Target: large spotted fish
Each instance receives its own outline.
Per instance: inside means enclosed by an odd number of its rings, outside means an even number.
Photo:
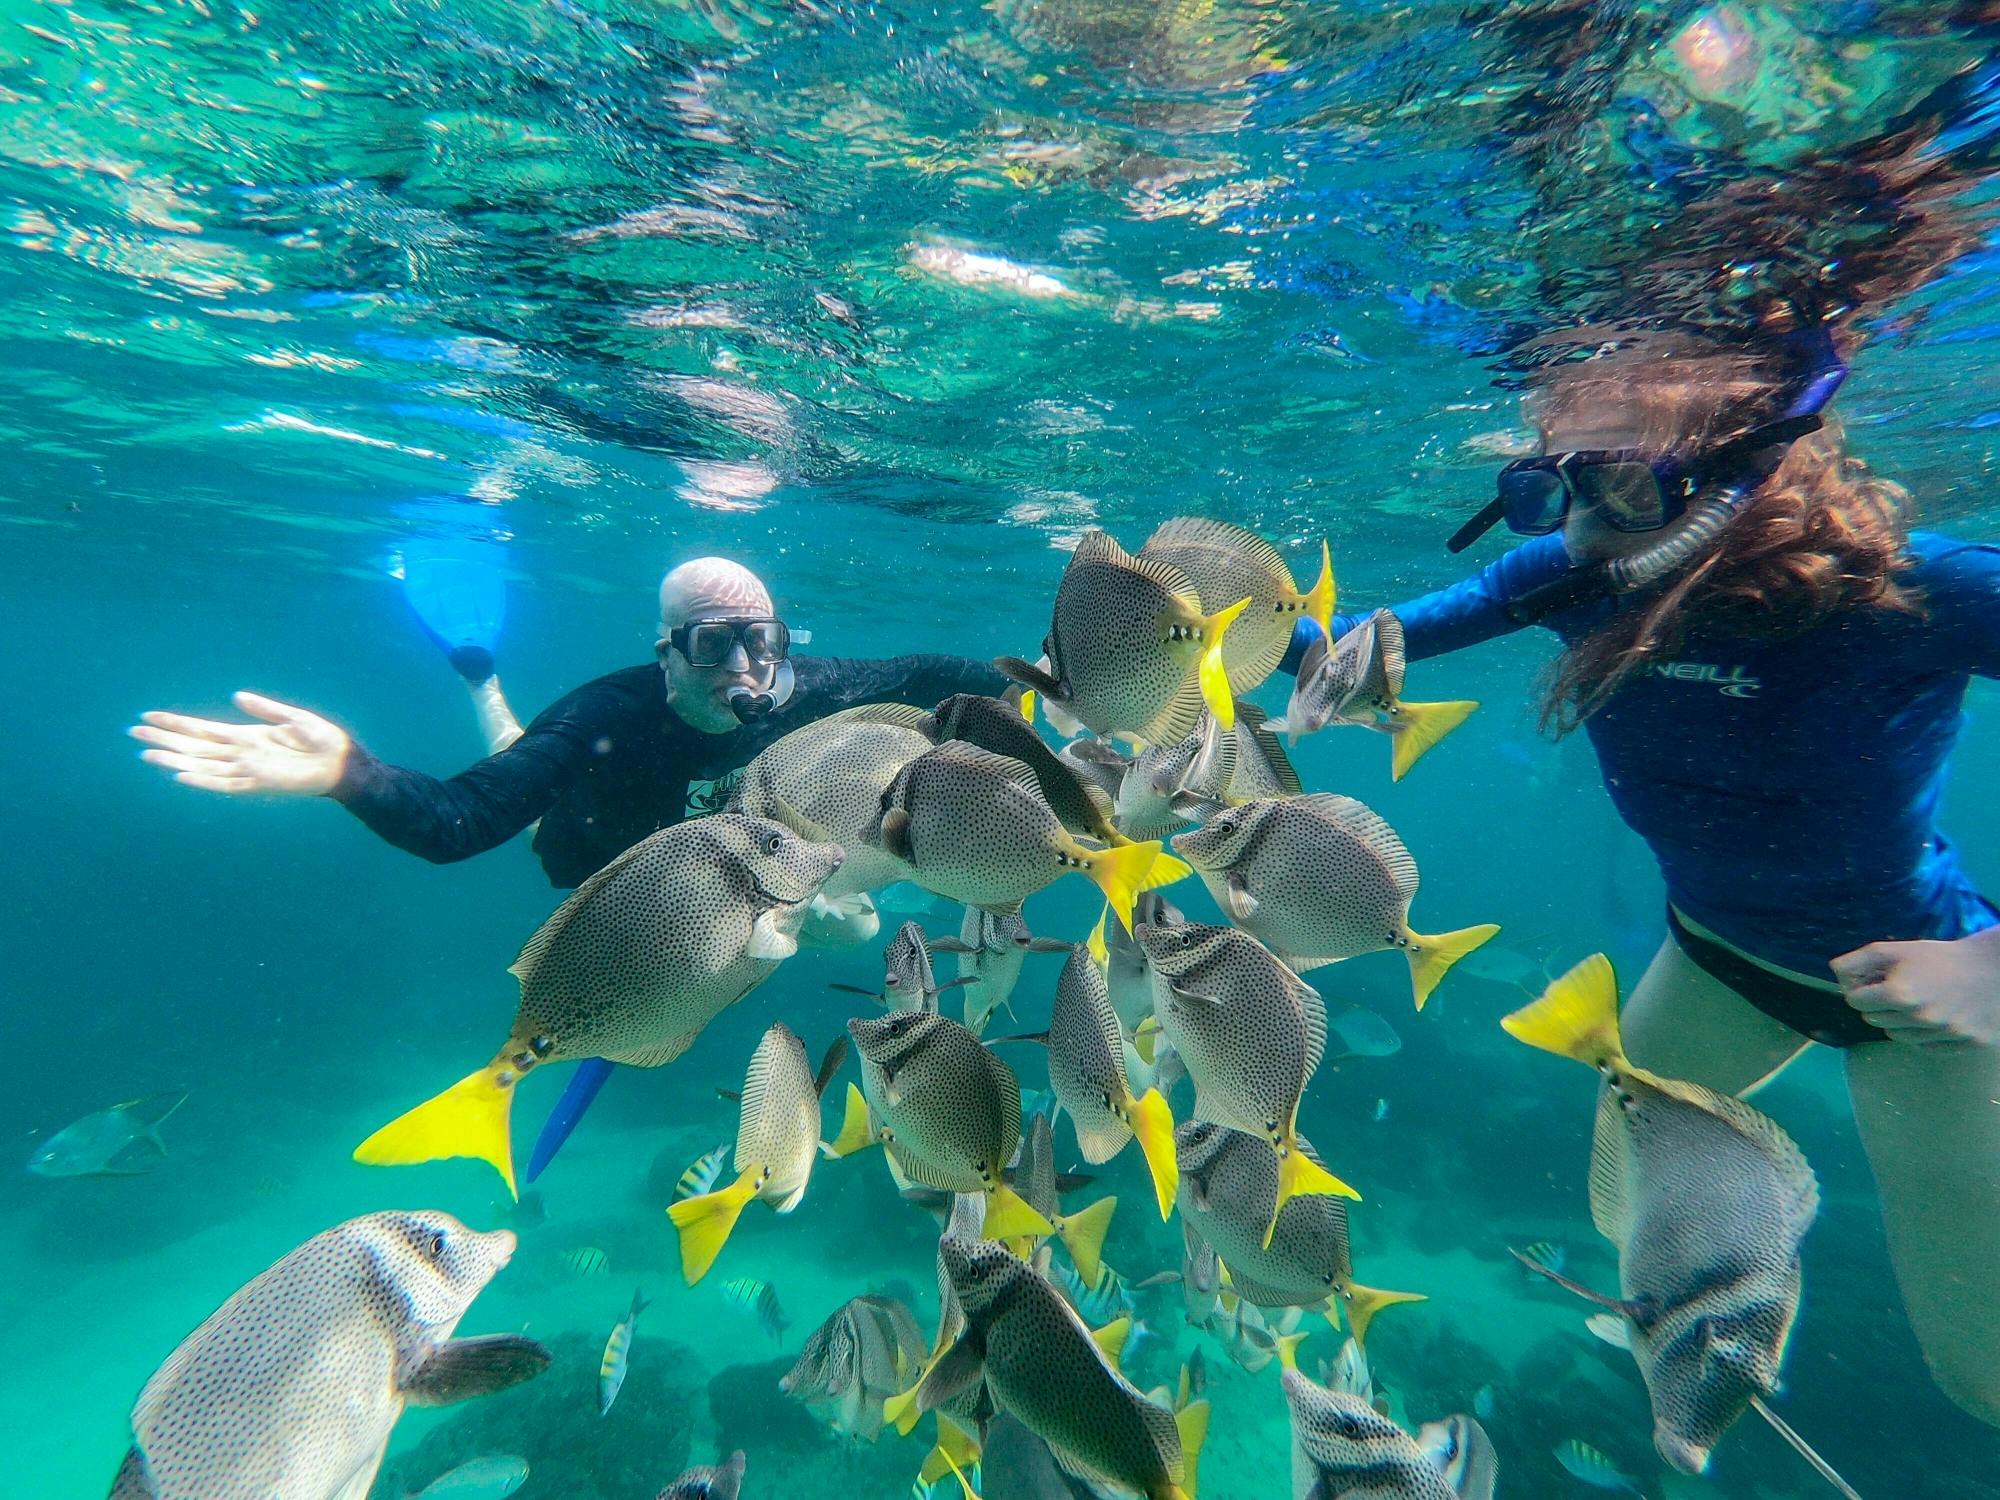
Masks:
[[[1019,761],[1030,769],[1052,811],[1068,830],[1111,845],[1127,841],[1112,820],[1110,798],[1075,764],[1052,751],[1018,709],[1003,700],[979,695],[957,694],[940,702],[931,713],[930,734],[936,744],[955,739]]]
[[[854,1018],[847,1025],[862,1063],[863,1089],[858,1096],[850,1089],[847,1117],[829,1153],[840,1157],[879,1141],[906,1180],[931,1189],[985,1196],[985,1233],[1002,1238],[1049,1235],[1054,1229],[1005,1179],[1021,1138],[1020,1090],[1014,1072],[966,1028],[934,1012],[901,1011],[877,1018]]]
[[[737,1450],[721,1465],[690,1467],[658,1492],[654,1500],[738,1500],[747,1459],[743,1451]]]
[[[1523,1256],[1523,1264],[1616,1313],[1651,1399],[1655,1445],[1663,1460],[1685,1474],[1705,1473],[1715,1445],[1747,1408],[1759,1410],[1831,1483],[1845,1485],[1764,1403],[1775,1393],[1802,1292],[1800,1247],[1820,1204],[1816,1178],[1796,1146],[1775,1122],[1741,1101],[1688,1082],[1665,1079],[1636,1067],[1624,1055],[1618,1022],[1616,980],[1608,959],[1597,953],[1555,981],[1541,998],[1503,1020],[1506,1031],[1528,1044],[1589,1065],[1601,1078],[1589,1181],[1593,1222],[1619,1252],[1619,1295],[1603,1297]]]
[[[779,1389],[821,1414],[837,1432],[873,1443],[884,1425],[884,1400],[907,1387],[926,1356],[927,1346],[910,1309],[898,1299],[874,1294],[850,1298],[808,1337],[793,1368],[779,1381]]]
[[[1180,1209],[1191,1262],[1205,1245],[1227,1266],[1232,1291],[1254,1306],[1316,1309],[1337,1322],[1336,1308],[1356,1341],[1363,1340],[1375,1314],[1389,1305],[1423,1300],[1420,1295],[1368,1287],[1354,1280],[1345,1201],[1332,1195],[1308,1195],[1292,1199],[1279,1211],[1269,1245],[1264,1240],[1278,1186],[1278,1165],[1266,1142],[1251,1134],[1208,1122],[1187,1122],[1176,1130]],[[1298,1149],[1316,1160],[1312,1145],[1301,1136]]]
[[[793,730],[763,749],[744,769],[729,810],[798,826],[813,825],[827,841],[840,844],[847,857],[820,892],[828,900],[874,890],[911,877],[905,865],[881,847],[874,836],[882,795],[903,766],[931,747],[929,713],[905,704],[870,704],[852,708]]]
[[[1018,914],[1024,900],[1069,872],[1081,873],[1098,885],[1127,925],[1137,892],[1188,873],[1178,860],[1161,856],[1157,840],[1092,849],[1067,830],[1050,807],[1031,768],[1021,762],[960,741],[947,741],[907,764],[882,799],[881,845],[910,866],[913,880],[933,892],[997,914]]]
[[[1207,1404],[1199,1402],[1177,1413],[1147,1398],[1122,1375],[1069,1304],[1041,1274],[997,1243],[948,1232],[939,1248],[964,1325],[955,1342],[927,1374],[918,1391],[918,1406],[932,1410],[981,1381],[996,1404],[1046,1443],[1061,1468],[1080,1478],[1156,1500],[1189,1500],[1192,1465],[1206,1430]]]
[[[1302,615],[1316,621],[1323,632],[1329,629],[1336,593],[1329,550],[1322,541],[1319,576],[1310,591],[1300,592],[1282,555],[1267,539],[1232,523],[1200,517],[1178,517],[1162,523],[1139,550],[1139,559],[1156,559],[1176,567],[1194,585],[1204,610],[1215,611],[1236,600],[1248,597],[1249,604],[1225,635],[1222,656],[1232,689],[1239,694],[1251,690],[1277,670],[1290,645],[1296,623]]]
[[[769,1028],[752,1054],[740,1099],[739,1125],[734,1154],[735,1180],[720,1189],[676,1200],[667,1211],[679,1235],[685,1281],[693,1286],[707,1274],[737,1222],[743,1207],[754,1199],[764,1201],[781,1214],[790,1213],[802,1200],[819,1154],[822,1092],[846,1054],[846,1038],[836,1040],[816,1074],[797,1035],[780,1021]]]
[[[1323,1056],[1327,1033],[1325,1008],[1319,994],[1249,935],[1227,927],[1185,923],[1169,927],[1141,926],[1133,934],[1146,953],[1152,975],[1158,1024],[1197,1087],[1195,1116],[1257,1134],[1277,1157],[1278,1188],[1263,1243],[1270,1244],[1283,1205],[1301,1194],[1360,1195],[1297,1148],[1297,1114],[1304,1089]]]
[[[515,1190],[509,1130],[511,1104],[519,1079],[545,1063],[592,1057],[651,1068],[679,1057],[714,1017],[765,980],[797,947],[796,935],[809,904],[846,857],[839,846],[809,841],[778,822],[725,812],[677,824],[643,839],[581,885],[531,939],[512,968],[522,989],[509,1039],[488,1065],[372,1134],[353,1153],[357,1161],[385,1166],[467,1155],[488,1161]]]
[[[1205,611],[1194,583],[1170,562],[1130,556],[1105,532],[1092,530],[1078,542],[1058,588],[1041,667],[1008,656],[995,660],[1002,672],[1042,694],[1052,715],[1061,714],[1104,736],[1119,735],[1142,742],[1178,739],[1193,729],[1204,701],[1226,729],[1234,723],[1234,703],[1222,652],[1226,631],[1252,602],[1246,596],[1212,612]]]
[[[1382,608],[1354,626],[1330,646],[1323,635],[1305,650],[1282,724],[1273,720],[1292,740],[1333,723],[1365,726],[1389,734],[1392,752],[1392,779],[1398,780],[1428,751],[1479,707],[1477,701],[1413,702],[1401,698],[1406,665],[1402,623],[1392,612]]]
[[[1295,1368],[1287,1345],[1282,1382],[1292,1424],[1293,1500],[1493,1500],[1499,1463],[1490,1439],[1476,1420],[1462,1414],[1426,1425],[1414,1436],[1375,1408],[1370,1398],[1372,1382],[1359,1350],[1351,1343],[1344,1348],[1331,1384],[1322,1387]]]
[[[381,1212],[347,1221],[310,1239],[245,1285],[187,1337],[145,1385],[131,1414],[132,1447],[111,1490],[112,1500],[366,1500],[393,1429],[408,1405],[442,1405],[504,1389],[539,1374],[550,1361],[541,1345],[515,1334],[456,1340],[451,1335],[474,1299],[514,1252],[515,1236],[506,1230],[478,1234],[440,1211]]]
[[[1112,1006],[1105,970],[1109,960],[1102,917],[1091,943],[1075,945],[1058,978],[1046,1039],[1052,1090],[1073,1121],[1081,1154],[1092,1164],[1108,1161],[1136,1136],[1147,1164],[1163,1220],[1171,1213],[1175,1192],[1174,1126],[1169,1106],[1155,1088],[1135,1093],[1126,1071],[1124,1034]]]
[[[1034,936],[1018,913],[997,914],[967,905],[957,938],[940,938],[929,944],[935,952],[956,954],[958,974],[953,983],[964,985],[964,1024],[976,1035],[982,1035],[994,1012],[1009,1004],[1028,953],[1068,952],[1069,943]],[[1143,893],[1138,899],[1141,904],[1149,898]]]
[[[1195,868],[1225,913],[1294,968],[1301,971],[1390,947],[1402,951],[1409,963],[1416,1004],[1419,1011],[1450,967],[1499,932],[1489,923],[1429,936],[1409,926],[1408,913],[1418,887],[1417,865],[1394,830],[1362,802],[1330,793],[1257,800],[1223,811],[1201,827],[1176,837],[1173,848]]]

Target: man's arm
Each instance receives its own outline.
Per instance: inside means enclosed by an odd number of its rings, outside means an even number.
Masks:
[[[499,846],[541,817],[579,774],[588,751],[570,735],[559,730],[530,728],[508,747],[447,780],[384,762],[353,744],[342,777],[328,793],[386,842],[435,863],[455,862]]]
[[[822,712],[873,702],[902,702],[928,708],[957,693],[999,696],[1012,684],[988,662],[942,653],[918,653],[882,659],[823,658],[820,663],[827,669],[825,693],[831,702]]]

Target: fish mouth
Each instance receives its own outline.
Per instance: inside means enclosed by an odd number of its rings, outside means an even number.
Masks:
[[[1661,1457],[1672,1467],[1682,1473],[1694,1476],[1705,1476],[1712,1454],[1712,1447],[1697,1444],[1661,1425],[1655,1432],[1655,1446]]]
[[[495,1271],[505,1268],[510,1262],[518,1246],[518,1238],[512,1231],[501,1229],[493,1232],[495,1248]]]

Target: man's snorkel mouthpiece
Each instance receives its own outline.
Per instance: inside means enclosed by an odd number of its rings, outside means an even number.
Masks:
[[[746,687],[738,686],[731,689],[727,696],[727,704],[740,723],[747,724],[767,717],[776,710],[778,704],[774,694],[756,692]]]

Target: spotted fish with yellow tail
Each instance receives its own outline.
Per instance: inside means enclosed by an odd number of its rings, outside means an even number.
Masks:
[[[727,1186],[674,1202],[667,1211],[679,1235],[684,1278],[692,1286],[707,1274],[736,1224],[744,1206],[754,1199],[768,1203],[780,1214],[790,1213],[803,1198],[820,1151],[821,1094],[846,1054],[846,1038],[837,1038],[816,1074],[797,1035],[780,1021],[768,1029],[749,1062],[742,1093],[734,1158],[737,1177]]]
[[[1616,1314],[1651,1399],[1656,1450],[1682,1473],[1704,1474],[1716,1443],[1748,1408],[1757,1410],[1829,1481],[1851,1495],[1837,1475],[1765,1403],[1775,1394],[1802,1293],[1800,1246],[1819,1209],[1817,1179],[1796,1146],[1777,1124],[1747,1104],[1695,1084],[1666,1079],[1631,1064],[1621,1045],[1616,977],[1606,956],[1596,953],[1556,980],[1540,998],[1501,1022],[1516,1039],[1593,1068],[1600,1081],[1589,1186],[1593,1222],[1619,1252],[1619,1295],[1602,1296],[1528,1259],[1523,1264]]]
[[[1358,1193],[1297,1148],[1296,1120],[1303,1091],[1324,1055],[1327,1027],[1324,1003],[1314,990],[1248,934],[1226,927],[1186,922],[1170,926],[1141,925],[1133,935],[1148,956],[1161,1032],[1178,1054],[1196,1088],[1195,1116],[1259,1135],[1275,1155],[1279,1180],[1271,1219],[1261,1238],[1268,1247],[1284,1204],[1303,1194],[1337,1194],[1358,1199]]]
[[[546,1063],[592,1057],[655,1068],[682,1055],[713,1017],[760,984],[793,952],[809,903],[845,858],[839,846],[812,842],[776,821],[718,813],[675,825],[643,839],[581,885],[531,939],[513,966],[522,991],[508,1040],[487,1066],[370,1135],[353,1153],[357,1162],[388,1166],[470,1155],[489,1162],[515,1192],[509,1125],[512,1100],[521,1078]]]
[[[1224,811],[1199,828],[1175,838],[1173,848],[1193,866],[1229,918],[1299,972],[1389,947],[1402,951],[1409,963],[1416,1006],[1420,1011],[1448,969],[1499,932],[1497,924],[1483,924],[1429,936],[1411,929],[1407,915],[1418,888],[1418,867],[1400,838],[1384,820],[1357,799],[1331,793],[1255,800]]]
[[[948,741],[906,765],[884,796],[879,834],[882,845],[911,867],[913,880],[933,892],[997,914],[1017,914],[1026,899],[1069,872],[1081,873],[1097,884],[1126,924],[1138,892],[1188,874],[1181,862],[1161,853],[1157,840],[1091,849],[1066,830],[1048,803],[1032,770],[1020,761],[958,741]]]
[[[1029,1125],[1012,1179],[1014,1188],[1026,1202],[1050,1222],[1085,1282],[1095,1283],[1102,1269],[1102,1245],[1118,1200],[1109,1195],[1067,1215],[1062,1209],[1054,1160],[1053,1134],[1048,1115],[1036,1114]],[[1033,1249],[1033,1239],[1025,1239],[1012,1246],[1024,1255]]]
[[[861,1059],[867,1133],[882,1145],[903,1175],[914,1184],[954,1193],[984,1196],[986,1234],[998,1238],[1051,1235],[1055,1228],[1008,1184],[1005,1172],[1021,1140],[1020,1090],[1012,1070],[964,1027],[936,1013],[909,1011],[849,1020],[848,1029]],[[832,1150],[840,1155],[869,1142],[854,1143],[846,1126]]]
[[[1178,1414],[1150,1400],[1127,1380],[1079,1316],[1040,1273],[995,1243],[947,1231],[939,1250],[965,1323],[956,1340],[923,1379],[916,1403],[928,1411],[981,1382],[996,1404],[1044,1441],[1067,1473],[1155,1500],[1192,1500],[1190,1465],[1206,1429],[1205,1405]]]
[[[1044,709],[1054,721],[1073,720],[1104,736],[1119,735],[1145,743],[1179,739],[1193,729],[1204,702],[1226,729],[1234,726],[1234,702],[1222,651],[1229,627],[1252,603],[1247,596],[1205,613],[1196,586],[1181,569],[1156,558],[1133,558],[1103,531],[1092,530],[1080,538],[1059,584],[1041,667],[1010,656],[995,659],[1000,671],[1041,694]]]
[[[1393,779],[1400,780],[1417,761],[1479,707],[1476,701],[1418,702],[1404,700],[1405,650],[1402,623],[1391,611],[1377,610],[1330,645],[1323,635],[1306,648],[1282,723],[1272,721],[1272,728],[1282,727],[1291,741],[1332,724],[1360,725],[1390,735]]]
[[[1283,1341],[1283,1389],[1291,1417],[1294,1496],[1312,1500],[1494,1500],[1499,1465],[1491,1440],[1476,1420],[1462,1414],[1426,1425],[1414,1436],[1375,1408],[1368,1396],[1372,1384],[1365,1361],[1352,1343],[1343,1349],[1332,1384],[1323,1387],[1296,1369],[1289,1341]]]
[[[1229,628],[1223,644],[1223,660],[1233,692],[1249,692],[1276,671],[1288,649],[1299,617],[1315,619],[1323,632],[1328,631],[1337,596],[1329,549],[1321,542],[1319,574],[1313,588],[1301,593],[1282,554],[1266,539],[1233,523],[1201,517],[1178,517],[1160,524],[1139,551],[1140,560],[1160,560],[1180,570],[1193,585],[1204,610],[1218,610],[1237,599],[1249,598],[1248,608]]]
[[[1295,1307],[1321,1311],[1331,1322],[1343,1321],[1353,1338],[1362,1342],[1375,1315],[1385,1307],[1424,1300],[1423,1295],[1368,1287],[1354,1280],[1346,1203],[1337,1196],[1313,1195],[1292,1198],[1279,1210],[1269,1244],[1264,1243],[1265,1228],[1272,1222],[1279,1167],[1266,1143],[1252,1134],[1206,1122],[1187,1122],[1175,1131],[1180,1175],[1179,1206],[1191,1261],[1206,1244],[1228,1269],[1230,1289],[1257,1307]],[[1300,1136],[1297,1149],[1317,1160],[1312,1144]]]
[[[795,1364],[779,1382],[780,1391],[804,1403],[838,1432],[870,1443],[876,1440],[884,1425],[883,1402],[914,1378],[927,1353],[924,1339],[909,1308],[896,1298],[866,1294],[845,1302],[807,1339]]]

